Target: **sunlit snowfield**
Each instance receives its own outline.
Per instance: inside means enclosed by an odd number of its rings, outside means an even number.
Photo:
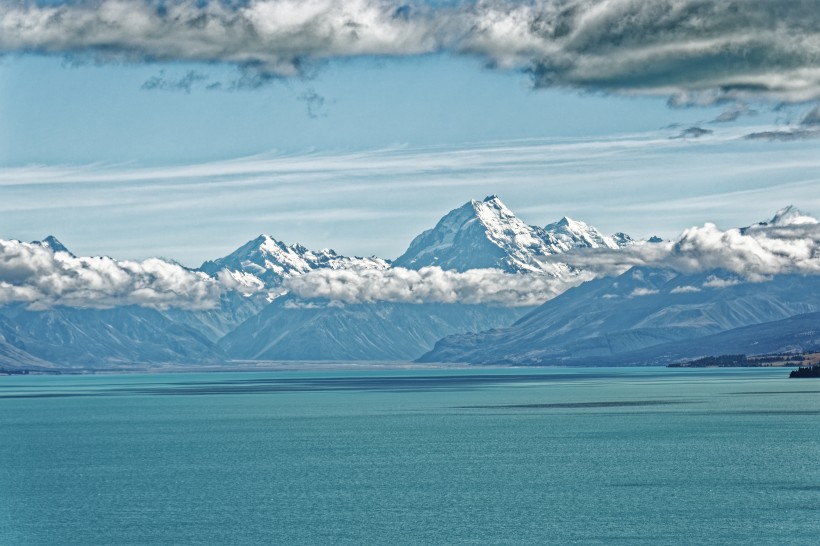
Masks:
[[[682,370],[634,368],[630,369],[454,369],[24,377],[0,377],[0,544],[474,543],[635,544],[815,544],[820,532],[820,380],[787,380],[788,369]]]

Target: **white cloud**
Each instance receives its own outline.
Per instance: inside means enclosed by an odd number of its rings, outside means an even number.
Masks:
[[[734,278],[724,279],[714,275],[710,275],[707,279],[702,286],[705,288],[724,288],[737,285],[741,283],[740,279]]]
[[[186,269],[179,265],[156,258],[140,261],[118,261],[108,257],[75,257],[66,252],[54,252],[40,245],[0,239],[0,304],[23,303],[34,309],[42,309],[57,305],[80,307],[105,308],[124,305],[137,305],[162,309],[170,307],[205,309],[215,305],[223,288],[220,283],[204,274]]]
[[[639,297],[657,294],[660,292],[656,289],[652,289],[646,288],[640,287],[642,288],[635,288],[629,295],[629,297]]]
[[[820,97],[820,16],[814,2],[783,2],[779,0],[750,0],[739,9],[733,3],[702,0],[658,0],[651,2],[632,0],[539,0],[523,3],[502,0],[433,4],[377,0],[251,0],[247,2],[201,2],[182,0],[159,3],[147,0],[83,0],[66,4],[9,2],[0,7],[0,52],[89,55],[98,60],[223,62],[250,69],[263,76],[291,76],[303,74],[311,64],[327,59],[363,56],[406,56],[440,52],[481,57],[495,67],[528,70],[536,86],[552,86],[673,96],[672,104],[710,104],[725,100],[764,97],[798,102]]]
[[[701,291],[701,289],[697,287],[693,286],[686,285],[684,286],[679,286],[672,289],[671,292],[672,294],[685,293],[696,293]]]
[[[443,270],[438,267],[425,267],[418,270],[395,268],[384,270],[317,270],[285,281],[285,287],[301,298],[322,298],[349,303],[363,303],[381,301],[419,303],[433,303],[495,304],[505,306],[526,306],[537,305],[554,297],[571,287],[591,279],[592,275],[580,274],[569,279],[562,279],[542,274],[510,274],[496,269],[477,269],[460,272]]]
[[[619,274],[634,266],[660,267],[685,273],[693,273],[714,270],[722,270],[749,281],[762,281],[774,275],[792,273],[808,275],[820,274],[820,224],[809,222],[812,218],[796,211],[793,215],[795,222],[782,225],[757,225],[750,229],[735,229],[722,230],[710,223],[685,230],[676,241],[653,244],[643,244],[614,251],[602,249],[582,250],[550,258],[582,268],[600,275],[614,275]],[[705,286],[719,286],[716,281]]]

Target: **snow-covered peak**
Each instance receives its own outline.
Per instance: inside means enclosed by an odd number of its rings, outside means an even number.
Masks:
[[[632,244],[632,240],[628,235],[621,233],[617,234],[618,238],[604,235],[594,227],[582,221],[574,220],[565,216],[558,221],[547,225],[543,229],[557,240],[560,252],[565,252],[575,248],[608,248],[615,249]]]
[[[543,262],[537,258],[555,253],[552,247],[554,242],[547,237],[540,228],[530,226],[521,220],[494,194],[480,201],[473,200],[448,213],[431,229],[424,232],[413,240],[407,251],[393,263],[397,266],[417,269],[427,266],[434,266],[461,271],[482,268],[500,268],[510,272],[546,272],[559,274],[567,268],[563,265]]]
[[[789,205],[777,211],[771,219],[757,223],[747,227],[741,228],[741,233],[745,233],[749,230],[759,229],[769,227],[782,227],[804,225],[811,225],[818,224],[818,220],[810,215],[804,213],[792,205]]]
[[[49,235],[40,241],[33,241],[32,243],[48,249],[55,253],[60,252],[65,252],[69,254],[73,255],[54,235]]]
[[[804,213],[792,205],[789,205],[776,212],[774,216],[769,221],[764,223],[773,226],[787,226],[796,225],[815,224],[819,223],[817,219]]]
[[[225,257],[203,263],[200,269],[211,275],[215,275],[224,270],[255,276],[268,288],[279,286],[285,278],[301,275],[313,270],[325,268],[338,269],[386,269],[390,262],[376,257],[366,258],[341,256],[331,249],[312,251],[299,244],[288,245],[268,235],[260,235]]]
[[[543,245],[543,241],[538,230],[520,220],[496,195],[485,198],[482,202],[472,201],[477,221],[483,226],[489,239],[500,246],[510,248],[514,247],[535,248]]]

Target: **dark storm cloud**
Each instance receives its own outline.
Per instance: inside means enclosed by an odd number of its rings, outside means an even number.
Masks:
[[[217,62],[236,65],[256,74],[281,77],[302,75],[324,59],[366,56],[396,57],[442,52],[479,57],[492,67],[528,71],[535,87],[559,87],[608,92],[670,96],[672,105],[696,105],[748,99],[767,99],[796,102],[820,98],[820,2],[816,0],[757,0],[735,1],[677,0],[637,1],[548,0],[519,3],[496,0],[437,5],[376,0],[252,0],[245,2],[221,2],[129,0],[80,1],[55,5],[21,1],[0,6],[0,52],[89,56],[97,60]],[[247,76],[248,83],[263,81]]]

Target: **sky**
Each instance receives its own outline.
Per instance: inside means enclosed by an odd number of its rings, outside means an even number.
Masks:
[[[341,254],[398,257],[417,234],[466,201],[497,193],[524,222],[543,226],[565,215],[589,222],[605,232],[624,231],[636,237],[675,237],[688,227],[714,222],[723,229],[764,220],[789,203],[816,215],[820,212],[818,137],[820,133],[820,2],[660,0],[656,2],[579,0],[527,2],[404,3],[372,0],[246,1],[221,2],[100,0],[65,2],[5,2],[0,5],[0,238],[28,241],[54,234],[77,255],[110,255],[120,259],[173,258],[188,267],[224,255],[261,233],[312,248],[333,248]]]

